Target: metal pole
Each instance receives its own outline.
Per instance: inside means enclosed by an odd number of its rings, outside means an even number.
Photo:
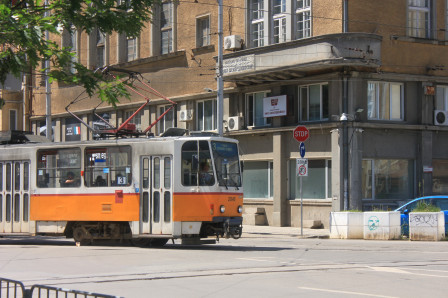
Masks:
[[[301,228],[301,235],[303,238],[303,204],[302,187],[302,176],[300,176],[300,190],[301,206],[301,218],[300,222]]]
[[[49,74],[50,63],[49,59],[45,59],[45,75],[46,97],[46,136],[51,142],[52,138],[52,128],[51,109],[51,85],[49,81],[48,72]],[[49,41],[49,32],[48,29],[45,33],[45,39]],[[48,9],[48,3],[49,5],[48,0],[45,0],[45,8]],[[45,13],[47,17],[50,15],[49,9]]]
[[[218,65],[217,88],[217,129],[219,136],[223,136],[223,0],[218,0]]]

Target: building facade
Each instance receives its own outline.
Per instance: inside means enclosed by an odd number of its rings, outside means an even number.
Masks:
[[[244,169],[245,222],[280,226],[300,226],[301,206],[305,225],[318,219],[327,227],[331,210],[356,209],[392,209],[417,196],[445,192],[448,187],[448,85],[448,0],[408,0],[383,2],[364,0],[233,0],[224,2],[224,42],[223,69],[224,87],[223,114],[225,135],[239,140]],[[139,72],[151,86],[178,104],[150,131],[158,136],[170,127],[185,128],[193,132],[217,130],[217,112],[216,85],[218,42],[218,7],[216,1],[200,0],[196,1],[163,1],[154,8],[153,20],[136,39],[116,34],[105,35],[98,31],[90,34],[74,31],[56,38],[62,45],[71,47],[78,60],[92,68],[108,66]],[[83,92],[79,87],[53,83],[51,93],[54,142],[93,139],[92,133],[66,112],[65,107],[71,103],[70,110],[91,126],[97,123],[92,109],[117,126],[137,110],[146,99],[134,94],[130,100],[122,100],[116,109],[101,104],[96,97],[72,103]],[[33,80],[31,128],[36,134],[45,131],[46,96],[42,82],[37,77]],[[152,95],[149,104],[131,121],[142,131],[169,108],[169,104],[162,97]],[[299,144],[292,136],[296,125],[305,125],[310,131],[310,138],[305,142],[309,176],[298,178],[296,172],[296,159],[300,157]]]

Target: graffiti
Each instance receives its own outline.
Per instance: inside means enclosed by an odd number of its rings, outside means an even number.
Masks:
[[[368,227],[370,231],[376,230],[378,228],[379,224],[380,221],[379,221],[378,217],[374,216],[370,216],[372,217],[369,217],[368,222]]]
[[[411,214],[410,218],[409,219],[411,224],[412,222],[414,226],[424,226],[433,227],[438,225],[438,216],[435,214]]]

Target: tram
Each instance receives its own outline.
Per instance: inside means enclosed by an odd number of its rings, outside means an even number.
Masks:
[[[32,140],[24,143],[0,145],[0,236],[13,235],[63,235],[83,244],[100,239],[130,240],[134,243],[143,246],[162,246],[170,239],[181,239],[183,244],[212,242],[221,237],[240,238],[242,230],[243,191],[237,140],[213,135],[195,135],[163,137],[130,138],[59,143],[33,142],[33,136],[22,134]]]

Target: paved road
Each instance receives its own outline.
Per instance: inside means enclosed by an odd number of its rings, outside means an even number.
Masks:
[[[300,235],[300,229],[288,228],[246,227],[242,240],[222,239],[218,245],[182,246],[178,244],[170,244],[161,249],[144,249],[130,246],[114,244],[76,247],[71,240],[43,237],[31,239],[8,238],[0,240],[0,277],[21,280],[27,287],[38,284],[131,297],[295,297],[299,296],[310,297],[427,297],[448,297],[445,284],[448,277],[448,242],[373,241],[361,240],[338,240],[317,238],[329,233],[324,230],[306,230],[304,240]]]

